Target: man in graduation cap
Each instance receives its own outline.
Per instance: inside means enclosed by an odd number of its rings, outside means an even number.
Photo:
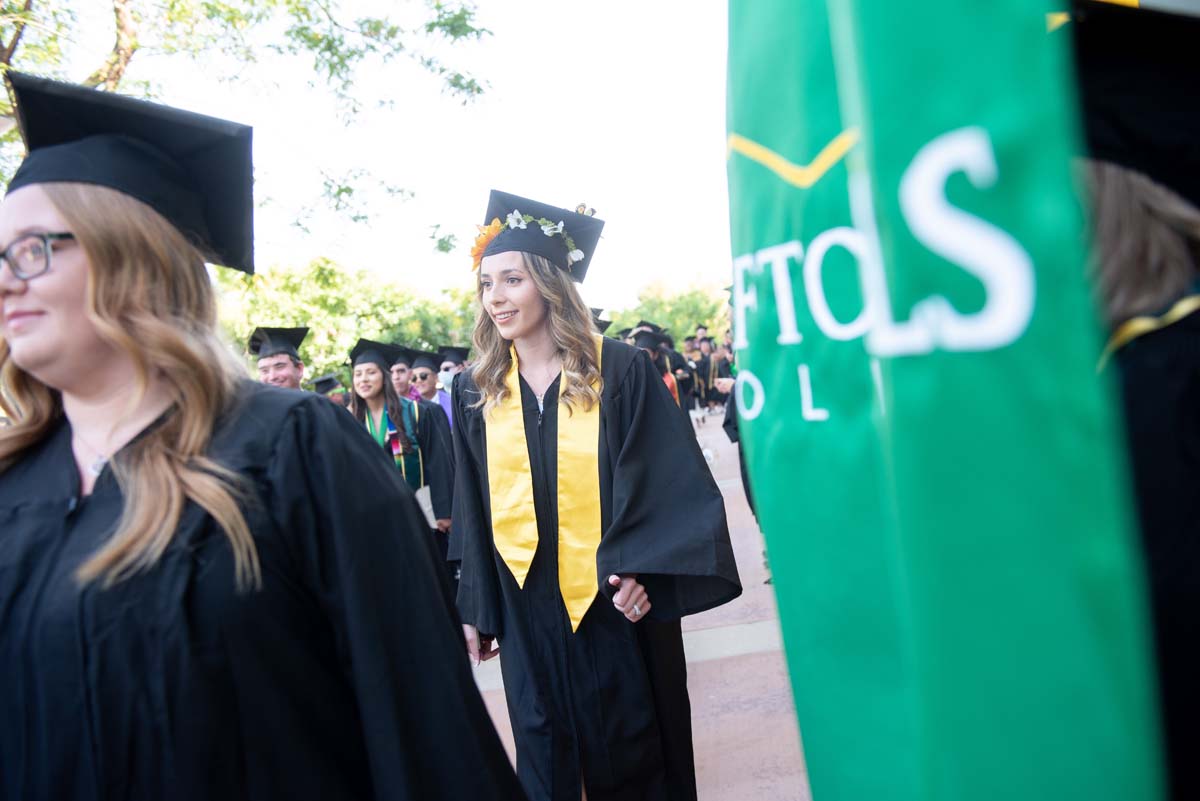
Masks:
[[[413,351],[401,345],[392,345],[389,352],[393,361],[388,371],[394,390],[399,397],[415,401],[420,399],[419,389],[412,383],[412,365],[415,355]]]
[[[413,361],[411,369],[412,382],[422,400],[439,405],[445,413],[452,429],[453,425],[453,417],[449,392],[441,388],[439,376],[441,359],[438,354],[426,351],[413,351]]]
[[[441,362],[438,374],[438,382],[443,390],[447,393],[450,400],[450,407],[446,414],[451,414],[453,407],[453,400],[454,386],[456,377],[466,369],[466,364],[469,354],[469,347],[446,345],[439,349]]]
[[[308,334],[308,327],[287,328],[273,327],[257,327],[248,341],[249,352],[257,358],[257,369],[259,381],[275,386],[300,390],[305,369],[305,365],[298,352],[299,347]]]
[[[313,380],[312,385],[312,391],[323,396],[340,405],[344,405],[343,397],[345,393],[342,383],[336,373],[328,373]]]

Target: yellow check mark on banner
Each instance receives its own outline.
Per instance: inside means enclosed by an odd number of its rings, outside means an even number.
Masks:
[[[806,189],[811,187],[849,151],[859,141],[859,132],[855,127],[844,131],[827,144],[809,165],[796,165],[779,154],[760,144],[738,134],[730,133],[728,140],[728,158],[734,153],[738,153],[768,168],[786,182],[798,187]]]

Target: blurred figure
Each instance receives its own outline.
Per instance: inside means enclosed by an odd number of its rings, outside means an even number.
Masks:
[[[1084,168],[1092,202],[1095,243],[1094,276],[1112,334],[1104,355],[1120,382],[1153,614],[1171,795],[1177,801],[1200,798],[1200,685],[1200,438],[1200,114],[1196,87],[1200,85],[1200,61],[1196,56],[1200,19],[1084,4],[1076,15],[1074,30],[1089,155]]]

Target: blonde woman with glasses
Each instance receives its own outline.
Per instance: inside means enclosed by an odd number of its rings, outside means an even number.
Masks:
[[[215,298],[204,259],[252,271],[249,128],[80,87],[9,73],[28,153],[0,206],[0,405],[13,422],[0,437],[0,799],[520,798],[521,793],[462,656],[461,635],[428,548],[417,538],[422,516],[388,459],[351,417],[318,396],[251,383],[217,335]]]

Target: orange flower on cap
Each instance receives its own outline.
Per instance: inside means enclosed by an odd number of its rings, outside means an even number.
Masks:
[[[507,226],[499,217],[493,219],[488,226],[477,226],[479,233],[476,238],[471,251],[473,262],[473,270],[478,270],[487,247]]]

